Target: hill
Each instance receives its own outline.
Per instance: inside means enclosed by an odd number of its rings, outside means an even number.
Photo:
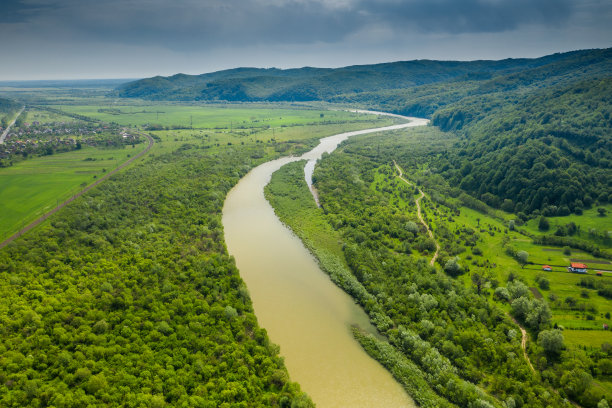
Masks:
[[[441,129],[459,134],[463,138],[450,150],[430,163],[455,185],[492,206],[524,214],[564,215],[612,200],[611,181],[612,143],[609,136],[612,126],[612,48],[554,54],[540,58],[466,62],[420,60],[329,69],[320,68],[276,69],[241,68],[196,76],[180,74],[170,77],[156,77],[128,83],[116,89],[117,96],[157,99],[215,101],[321,101],[355,105],[407,115],[431,117],[432,123]]]
[[[117,95],[123,97],[134,97],[157,100],[201,100],[212,101],[216,100],[237,101],[306,101],[329,100],[343,94],[356,94],[414,87],[453,80],[486,79],[499,75],[519,72],[523,70],[548,64],[567,57],[565,53],[535,59],[509,59],[498,61],[477,61],[465,62],[420,60],[367,65],[352,66],[334,69],[309,67],[284,70],[280,69],[240,68],[199,75],[178,74],[170,77],[154,77],[127,83],[118,87]]]

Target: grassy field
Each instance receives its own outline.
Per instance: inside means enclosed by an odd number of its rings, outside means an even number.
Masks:
[[[73,122],[77,120],[72,117],[63,115],[47,111],[41,110],[34,108],[28,108],[24,113],[24,123],[31,123],[35,121],[39,122],[41,124],[56,122]]]
[[[200,105],[186,104],[146,104],[136,101],[128,105],[118,105],[114,104],[54,105],[53,108],[67,112],[86,116],[107,122],[113,122],[126,126],[141,126],[153,124],[166,129],[146,132],[156,135],[159,139],[153,150],[154,155],[176,150],[186,144],[199,148],[213,149],[232,144],[261,143],[264,149],[266,143],[292,142],[317,139],[337,133],[393,124],[397,119],[339,111],[291,106],[287,104],[204,104]]]
[[[587,330],[565,330],[563,334],[564,334],[564,338],[567,343],[571,344],[588,346],[589,347],[600,348],[603,343],[607,343],[612,344],[612,331],[601,331],[595,332]]]
[[[41,215],[50,210],[78,191],[84,186],[93,182],[99,177],[126,161],[129,157],[135,155],[146,147],[146,143],[141,143],[133,147],[113,149],[88,147],[79,150],[34,158],[16,163],[14,166],[0,169],[0,190],[2,198],[0,202],[0,241],[4,240]]]
[[[538,275],[546,277],[550,283],[550,288],[546,290],[539,288],[538,290],[547,301],[552,311],[552,322],[567,328],[598,330],[589,332],[592,337],[599,337],[603,323],[611,323],[610,319],[604,317],[606,312],[612,312],[612,301],[599,296],[596,290],[583,288],[578,285],[584,275],[570,273],[564,268],[570,264],[569,258],[579,258],[606,261],[579,251],[574,251],[571,256],[564,255],[560,247],[555,251],[545,251],[545,247],[533,244],[531,239],[511,231],[505,234],[505,225],[495,219],[471,209],[462,207],[460,216],[454,218],[459,225],[466,225],[476,230],[480,227],[487,232],[481,234],[477,247],[483,252],[481,256],[474,256],[470,250],[460,256],[462,262],[474,270],[482,269],[473,264],[486,260],[496,265],[491,268],[484,268],[485,271],[494,275],[503,287],[510,273],[520,277],[528,286],[537,288],[536,278]],[[505,253],[503,245],[505,235],[509,238],[506,244],[529,253],[529,262],[533,263],[521,268],[517,261]],[[567,298],[572,298],[582,310],[571,310],[557,306],[552,300],[557,299],[564,305]],[[612,282],[612,274],[605,275],[596,278]],[[544,264],[552,265],[552,272],[541,271]],[[463,278],[466,284],[470,284],[470,278],[467,273]],[[590,269],[588,276],[595,276],[595,272]],[[488,233],[490,226],[494,235]],[[504,232],[494,231],[496,227]]]
[[[579,226],[581,230],[574,236],[583,240],[590,241],[598,245],[610,246],[612,242],[612,204],[594,205],[592,208],[584,210],[582,215],[571,214],[571,215],[559,217],[552,217],[548,218],[550,227],[546,233],[553,234],[559,226],[564,226],[572,222]],[[522,227],[528,231],[535,234],[542,234],[538,229],[539,218],[530,220]],[[605,208],[607,212],[606,216],[600,216],[597,210],[599,208]],[[607,239],[601,238],[606,236]]]
[[[196,129],[221,129],[240,130],[272,127],[293,126],[362,120],[370,120],[371,116],[357,114],[348,112],[313,109],[296,108],[286,104],[242,104],[226,105],[214,104],[192,105],[168,104],[136,105],[117,105],[112,103],[108,105],[68,105],[52,106],[67,112],[83,115],[107,122],[114,122],[125,126],[152,124],[170,127],[175,126],[192,127]]]
[[[154,123],[169,129],[148,131],[157,138],[151,154],[161,154],[187,148],[221,149],[233,144],[255,144],[261,146],[262,154],[265,149],[274,149],[281,154],[292,142],[307,146],[314,145],[319,138],[341,132],[388,125],[394,123],[396,119],[338,111],[298,108],[287,105],[254,105],[161,105],[155,104],[141,105],[137,102],[129,105],[103,105],[101,99],[82,99],[78,105],[77,100],[71,100],[71,104],[51,106],[68,114],[79,114],[107,122],[113,122],[128,126]],[[103,170],[109,171],[145,147],[144,143],[132,148],[114,150],[87,148],[81,150],[25,160],[9,168],[0,169],[0,189],[3,199],[0,205],[0,240],[5,239],[79,190],[103,174]],[[62,121],[75,121],[72,117],[33,108],[27,114],[25,122],[38,121],[42,123]]]

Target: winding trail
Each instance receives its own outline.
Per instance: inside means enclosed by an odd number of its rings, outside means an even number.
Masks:
[[[25,109],[25,105],[19,112],[13,120],[7,127],[4,131],[0,136],[0,144],[3,144],[8,133],[17,120],[21,115]]]
[[[436,246],[436,250],[431,260],[429,265],[434,266],[435,262],[438,257],[440,249],[440,246],[438,242],[435,238],[432,231],[428,225],[423,218],[420,203],[421,199],[425,197],[425,193],[421,189],[417,187],[420,195],[415,201],[417,208],[417,214],[418,218],[421,223],[425,227],[430,238],[434,241]],[[394,159],[393,163],[399,173],[398,176],[404,182],[411,186],[416,187],[415,183],[412,183],[403,177],[403,172],[401,168],[397,164]]]
[[[44,214],[5,240],[0,243],[0,249],[4,247],[25,233],[37,226],[49,217],[54,214],[79,197],[96,186],[107,180],[108,178],[129,165],[147,153],[152,148],[154,141],[152,137],[144,133],[138,133],[142,136],[147,137],[149,145],[142,151],[106,174],[102,177],[75,194],[48,212]]]
[[[526,344],[528,337],[526,330],[524,329],[516,319],[509,314],[508,315],[512,320],[519,328],[522,334],[521,345],[521,347],[523,351],[524,356],[529,366],[534,373],[536,372],[532,364],[526,351]]]

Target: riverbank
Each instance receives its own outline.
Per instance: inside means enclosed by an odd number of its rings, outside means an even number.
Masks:
[[[292,380],[297,381],[319,407],[370,407],[374,406],[397,407],[411,407],[415,404],[389,373],[366,353],[352,335],[352,327],[356,326],[374,333],[368,317],[345,292],[330,282],[328,276],[321,271],[316,260],[293,233],[279,221],[262,191],[274,172],[286,164],[300,159],[293,156],[268,162],[250,171],[228,194],[223,209],[223,223],[228,251],[235,259],[243,279],[247,284],[259,322],[268,332],[272,341],[279,345]],[[388,127],[345,133],[322,139],[318,146],[301,157],[315,162],[325,152],[332,152],[340,142],[353,135],[377,132],[411,126],[410,123]]]

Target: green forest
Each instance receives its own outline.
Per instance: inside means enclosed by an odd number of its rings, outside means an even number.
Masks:
[[[382,362],[421,406],[526,406],[533,407],[564,406],[564,397],[587,407],[596,407],[604,399],[611,400],[612,390],[601,386],[609,378],[612,353],[609,343],[590,348],[565,344],[557,322],[561,311],[540,296],[536,298],[530,286],[548,287],[554,279],[538,275],[535,283],[530,272],[524,272],[511,256],[495,257],[523,238],[520,233],[510,230],[491,215],[474,212],[476,219],[462,221],[470,212],[459,199],[447,194],[452,190],[445,182],[439,188],[439,176],[420,164],[420,160],[455,143],[456,136],[430,130],[415,131],[417,135],[398,132],[392,135],[361,136],[349,141],[339,150],[325,157],[317,166],[314,177],[322,208],[318,210],[303,179],[303,163],[290,164],[274,175],[266,193],[278,215],[306,244],[328,274],[364,308],[379,331],[388,338],[388,344],[357,331],[355,336],[372,356]],[[416,182],[429,193],[422,202],[425,218],[434,231],[435,241],[429,238],[416,216]],[[417,176],[412,186],[399,180],[392,163],[395,159]],[[526,362],[521,349],[521,334],[513,318],[526,327],[531,338],[527,350],[531,363]],[[607,314],[608,323],[611,304],[602,298],[600,310],[585,313]],[[428,264],[438,241],[441,249],[435,268]],[[577,276],[573,292],[580,293]],[[426,378],[428,384],[420,384],[415,378]]]
[[[225,248],[220,213],[226,193],[250,167],[280,154],[271,148],[259,157],[260,147],[227,148],[213,151],[186,146],[173,152],[155,156],[112,178],[73,203],[42,227],[28,234],[0,251],[0,320],[0,405],[7,407],[40,406],[70,407],[79,406],[124,406],[133,407],[192,406],[205,407],[254,406],[303,407],[313,405],[296,384],[290,381],[277,347],[270,343],[265,330],[259,327],[251,305],[249,294]],[[301,145],[294,144],[287,153]]]

